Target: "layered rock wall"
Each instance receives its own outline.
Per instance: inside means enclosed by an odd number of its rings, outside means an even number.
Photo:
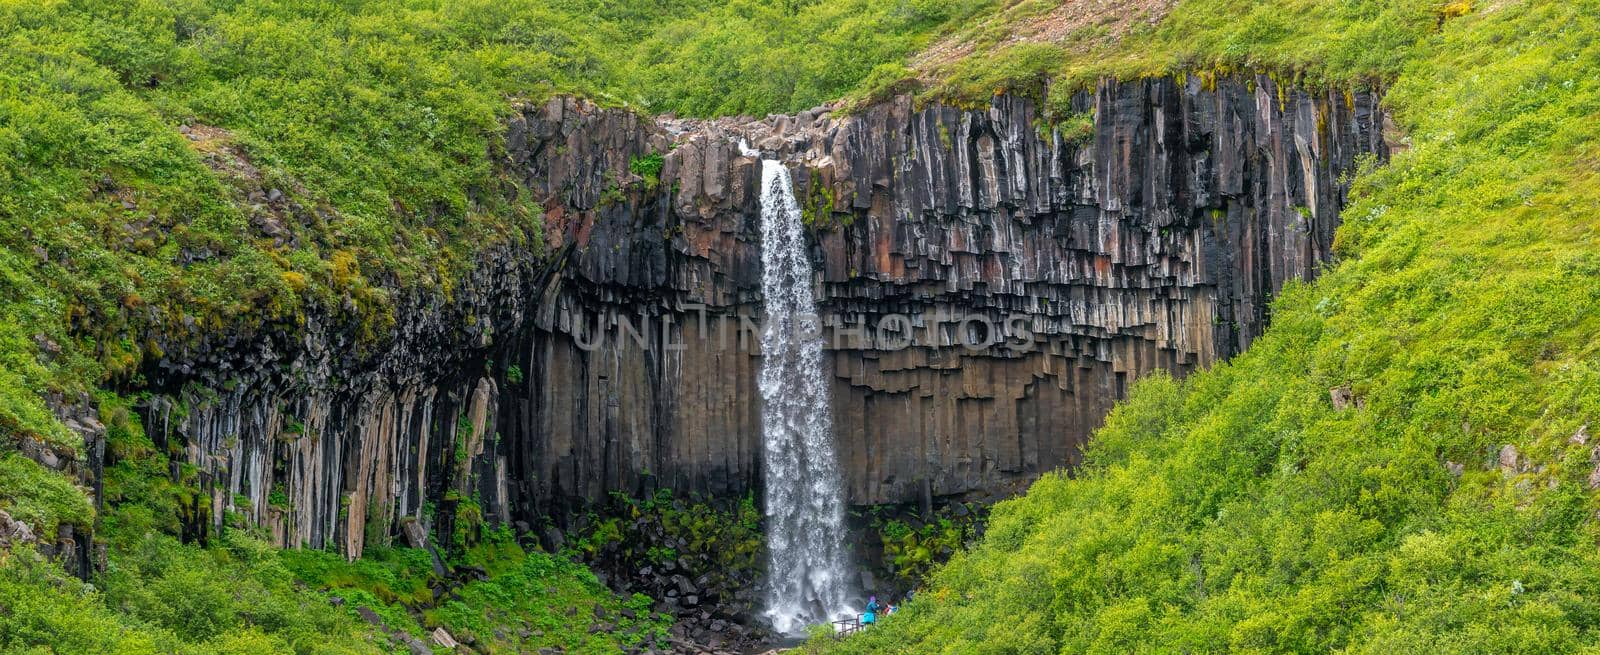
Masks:
[[[496,431],[503,374],[492,365],[502,333],[515,334],[525,323],[539,286],[552,273],[538,252],[495,247],[447,301],[424,293],[399,294],[396,326],[381,350],[372,353],[347,320],[311,313],[299,329],[265,330],[247,339],[224,335],[174,349],[150,373],[153,393],[140,406],[145,429],[157,446],[180,454],[169,471],[174,480],[205,490],[180,509],[187,538],[203,539],[232,513],[269,528],[280,546],[330,548],[358,557],[365,545],[390,543],[406,522],[420,521],[448,535],[461,503],[471,501],[476,515],[509,523],[515,476]]]
[[[560,522],[614,490],[640,495],[659,488],[729,497],[759,491],[760,431],[755,326],[760,320],[759,161],[740,155],[740,139],[789,166],[812,229],[823,334],[830,355],[834,419],[852,503],[1008,494],[1046,470],[1076,462],[1080,445],[1134,378],[1158,368],[1181,373],[1236,353],[1265,327],[1269,298],[1289,279],[1309,277],[1327,258],[1350,172],[1362,155],[1384,156],[1376,95],[1282,89],[1265,77],[1215,84],[1167,79],[1105,84],[1072,100],[1075,118],[1050,126],[1026,98],[998,95],[986,110],[915,106],[904,98],[841,117],[819,110],[761,120],[655,121],[569,98],[523,107],[508,122],[503,166],[545,209],[546,253],[501,248],[485,254],[477,273],[448,301],[412,294],[399,304],[397,333],[382,352],[358,356],[335,322],[170,357],[160,366],[159,393],[145,408],[150,432],[180,445],[212,493],[202,523],[217,524],[230,508],[274,527],[285,545],[335,546],[351,554],[417,520],[446,535],[464,505],[494,521]]]
[[[671,142],[654,190],[627,166],[659,148],[657,135],[619,150],[610,114],[570,100],[526,109],[510,130],[515,165],[546,206],[550,241],[570,251],[572,260],[548,292],[533,364],[545,392],[533,403],[545,417],[521,440],[547,446],[544,476],[554,494],[588,498],[612,484],[631,489],[645,470],[672,488],[736,494],[756,487],[759,429],[754,378],[759,356],[729,336],[759,316],[758,161],[740,155],[740,140],[789,165],[814,233],[820,308],[834,376],[834,417],[853,503],[902,502],[925,496],[1009,493],[1047,469],[1075,463],[1080,444],[1135,377],[1157,368],[1182,373],[1240,351],[1265,327],[1270,298],[1288,279],[1309,277],[1326,261],[1347,189],[1343,181],[1362,155],[1385,156],[1376,95],[1282,89],[1266,77],[1216,84],[1162,79],[1106,84],[1073,100],[1073,111],[1094,121],[1077,134],[1045,124],[1030,100],[998,95],[987,110],[913,106],[905,97],[844,118],[817,111],[756,121],[666,121],[662,126]],[[597,320],[615,332],[625,316],[638,323],[641,310],[658,331],[656,348],[579,349]],[[606,403],[569,422],[561,403]],[[606,443],[605,454],[560,445]]]

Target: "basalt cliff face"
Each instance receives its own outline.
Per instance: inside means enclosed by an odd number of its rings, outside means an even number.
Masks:
[[[181,446],[211,496],[196,499],[189,522],[204,531],[233,509],[271,527],[284,546],[334,546],[350,554],[423,527],[444,535],[459,520],[558,524],[616,490],[638,495],[660,488],[718,496],[760,492],[760,420],[755,323],[760,322],[759,160],[740,155],[739,140],[788,165],[811,227],[818,299],[832,382],[833,416],[850,502],[861,504],[1007,495],[1045,471],[1077,462],[1080,445],[1134,378],[1157,368],[1183,373],[1240,351],[1262,330],[1272,293],[1327,261],[1350,173],[1362,156],[1385,157],[1377,95],[1282,89],[1266,77],[1206,83],[1165,79],[1105,84],[1072,100],[1077,117],[1053,128],[1024,97],[996,96],[988,108],[917,107],[903,98],[841,117],[819,110],[761,120],[656,121],[566,97],[523,107],[508,121],[503,166],[545,209],[546,252],[495,248],[447,300],[415,292],[399,296],[395,331],[378,350],[361,350],[339,321],[311,316],[303,329],[206,342],[168,355],[149,373],[156,393],[144,407],[147,430],[159,440]]]

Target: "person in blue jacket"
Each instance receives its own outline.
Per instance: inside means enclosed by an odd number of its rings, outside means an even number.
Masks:
[[[876,615],[880,608],[875,596],[871,596],[866,606],[866,610],[862,617],[862,625],[873,625],[876,620]]]

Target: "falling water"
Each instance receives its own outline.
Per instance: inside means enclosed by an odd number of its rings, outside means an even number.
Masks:
[[[812,271],[801,226],[801,217],[787,169],[777,160],[762,161],[762,286],[767,316],[761,339],[763,358],[758,384],[764,404],[762,416],[770,580],[767,615],[777,630],[790,634],[801,632],[806,625],[848,615],[850,592],[842,540],[844,512],[840,474],[832,434],[828,390],[822,364],[823,352],[811,286]]]

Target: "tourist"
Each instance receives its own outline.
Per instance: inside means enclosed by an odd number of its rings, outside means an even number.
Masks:
[[[866,610],[862,617],[862,622],[863,626],[875,624],[876,620],[876,615],[880,608],[875,596],[871,596],[866,606]]]

